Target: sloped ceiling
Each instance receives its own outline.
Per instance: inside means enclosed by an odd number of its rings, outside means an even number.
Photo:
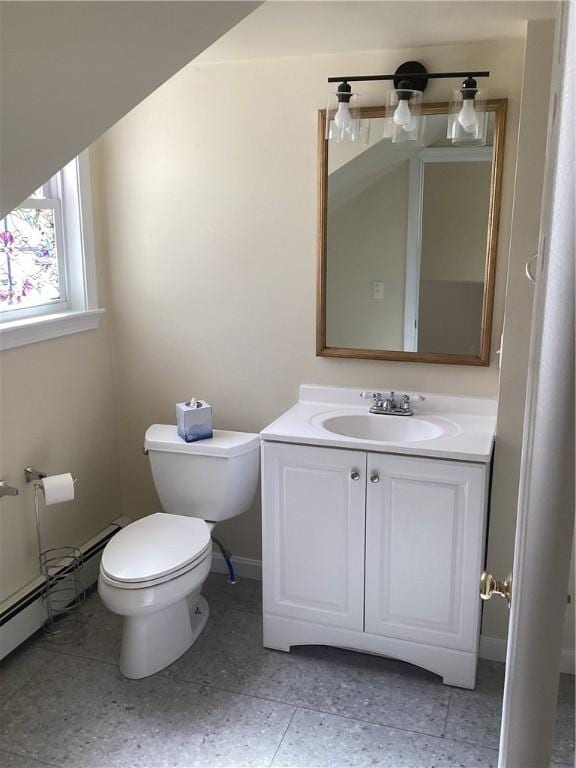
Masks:
[[[370,145],[366,147],[351,145],[331,145],[335,152],[330,152],[328,193],[328,206],[330,211],[334,211],[379,182],[399,165],[422,151],[423,147],[417,142],[394,143],[380,139],[384,121],[380,119],[372,120]],[[425,134],[425,146],[432,146],[445,139],[446,131],[445,118],[428,118]],[[349,150],[356,150],[352,155]]]
[[[555,18],[557,3],[552,0],[356,0],[270,0],[202,54],[201,61],[223,61],[380,50],[521,38],[525,37],[527,20]]]
[[[261,4],[235,0],[226,2],[1,2],[0,10],[0,217],[9,211],[153,91]]]

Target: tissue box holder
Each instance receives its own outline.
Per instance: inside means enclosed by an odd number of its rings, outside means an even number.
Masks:
[[[179,436],[188,443],[213,437],[212,420],[212,408],[204,401],[195,401],[201,405],[191,405],[187,403],[177,403],[176,408],[177,430]]]

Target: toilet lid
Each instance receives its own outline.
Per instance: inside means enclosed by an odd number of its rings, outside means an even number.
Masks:
[[[145,435],[144,447],[149,451],[176,453],[182,453],[190,455],[196,455],[215,456],[223,458],[231,458],[258,450],[260,446],[260,439],[259,434],[221,430],[213,430],[213,438],[204,439],[189,443],[185,442],[177,433],[177,427],[173,425],[165,425],[155,424],[148,428]]]
[[[101,567],[105,574],[116,581],[125,582],[138,582],[151,581],[167,575],[203,558],[211,546],[211,537],[209,528],[204,520],[185,516],[162,513],[155,513],[130,524],[117,533],[106,546],[102,556]]]

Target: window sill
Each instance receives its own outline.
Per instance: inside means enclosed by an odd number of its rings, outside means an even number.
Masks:
[[[82,311],[69,311],[61,313],[11,321],[0,324],[0,351],[55,338],[62,336],[96,329],[99,327],[101,315],[104,313],[105,309],[95,309]]]

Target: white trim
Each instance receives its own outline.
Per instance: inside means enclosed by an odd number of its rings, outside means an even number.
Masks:
[[[72,311],[56,314],[49,314],[0,324],[0,351],[80,332],[97,329],[100,323],[100,319],[105,309],[93,309],[86,311]]]
[[[61,194],[63,202],[64,218],[64,226],[66,234],[70,308],[78,311],[83,310],[96,309],[98,305],[96,289],[97,283],[96,274],[90,168],[88,152],[85,151],[66,166],[61,173]]]
[[[5,310],[0,312],[0,323],[5,324],[19,322],[30,319],[36,319],[55,314],[61,314],[70,310],[67,300],[54,300],[53,302],[12,310]],[[66,287],[63,280],[63,293],[65,293]],[[64,276],[65,272],[60,273]]]
[[[576,674],[575,653],[575,649],[566,648],[562,648],[561,652],[560,667],[560,672],[563,673],[575,675]]]
[[[242,578],[249,578],[258,580],[262,580],[262,564],[260,560],[241,557],[232,556],[232,562],[235,573]],[[222,555],[218,552],[213,552],[211,571],[215,573],[227,574],[228,572],[226,564]]]
[[[466,147],[429,147],[424,149],[416,156],[426,163],[443,162],[491,162],[493,157],[493,150],[492,146],[470,146]]]
[[[502,638],[496,638],[484,635],[480,635],[480,643],[479,656],[487,660],[505,663],[507,650],[507,640]],[[575,675],[575,653],[574,649],[564,647],[561,654],[560,673]]]
[[[78,174],[80,194],[80,211],[82,234],[82,239],[84,250],[84,272],[86,309],[94,309],[98,307],[96,261],[91,179],[90,172],[90,163],[88,151],[84,151],[78,158]]]
[[[506,659],[506,651],[507,643],[505,639],[501,638],[496,638],[484,635],[480,636],[479,654],[480,658],[491,661],[501,662],[504,663]]]
[[[422,228],[421,224],[423,203],[423,173],[424,165],[419,155],[409,159],[409,183],[405,281],[404,302],[404,351],[417,352],[418,330],[419,289],[420,279]]]

